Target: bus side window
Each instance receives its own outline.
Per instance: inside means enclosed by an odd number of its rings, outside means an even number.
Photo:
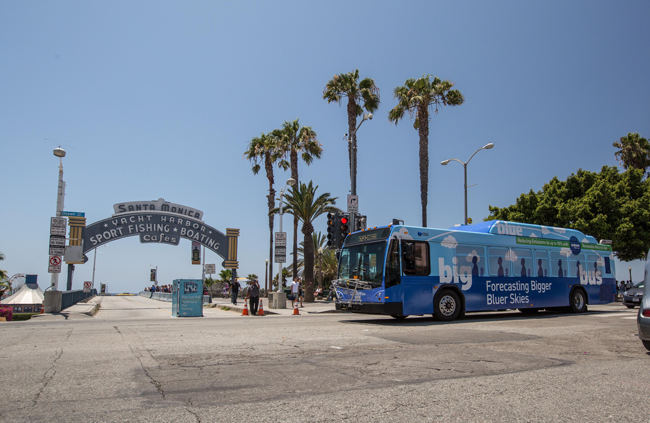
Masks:
[[[605,271],[606,274],[610,274],[612,273],[611,271],[610,258],[608,257],[604,257]]]
[[[530,250],[514,249],[512,254],[513,264],[514,269],[513,274],[514,277],[528,277],[533,276],[533,270],[532,255]]]
[[[506,256],[508,255],[508,248],[489,248],[488,252],[489,254],[489,273],[491,276],[504,277],[509,273],[510,261],[506,260]]]
[[[399,245],[397,240],[392,240],[390,244],[386,265],[385,288],[388,288],[392,286],[399,285],[401,281],[400,278],[400,266]]]
[[[403,259],[402,268],[405,275],[424,276],[428,276],[430,273],[429,256],[429,246],[427,242],[413,241],[402,241],[402,257]]]
[[[551,275],[549,275],[548,258],[548,252],[545,250],[534,250],[535,264],[534,272],[532,273],[538,277],[547,277]]]
[[[568,266],[567,255],[556,251],[551,251],[551,277],[568,277]]]

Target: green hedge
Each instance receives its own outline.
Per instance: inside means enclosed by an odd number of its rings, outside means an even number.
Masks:
[[[13,317],[12,321],[23,321],[30,320],[32,316],[40,313],[15,313],[14,315],[13,313]]]

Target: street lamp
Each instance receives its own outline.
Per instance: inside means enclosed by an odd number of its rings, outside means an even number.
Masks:
[[[53,154],[60,159],[59,171],[58,186],[57,197],[56,216],[60,217],[64,207],[65,183],[63,180],[63,173],[62,158],[66,156],[66,151],[60,147],[53,149]],[[51,279],[52,291],[58,291],[58,287],[59,273],[52,273]]]
[[[102,246],[94,248],[94,256],[93,265],[92,284],[92,289],[94,289],[95,272],[96,264],[97,248],[106,247],[108,246],[106,245],[102,245]]]
[[[465,217],[464,224],[467,225],[468,223],[467,199],[467,187],[468,189],[467,180],[467,166],[468,164],[474,156],[476,154],[480,151],[484,149],[486,150],[494,148],[494,143],[489,143],[475,151],[472,155],[467,161],[468,162],[463,162],[459,160],[454,158],[445,160],[441,162],[441,165],[447,165],[451,161],[456,161],[462,164],[464,168],[464,174],[465,208]]]
[[[282,233],[283,209],[283,197],[287,186],[293,186],[296,184],[296,180],[292,178],[289,178],[280,193],[280,206],[279,213],[280,217],[279,222],[279,232]],[[282,262],[280,262],[279,265],[278,288],[278,293],[282,292]],[[286,246],[285,249],[286,252]]]
[[[269,260],[267,259],[265,259],[265,297],[269,298],[268,297],[268,264]]]
[[[356,134],[363,122],[367,120],[372,120],[373,116],[372,113],[367,113],[363,115],[362,121],[359,124],[355,129],[353,133],[349,135],[348,140],[349,145],[350,143],[350,165],[351,187],[351,195],[356,195],[356,171],[355,173],[356,165],[356,155],[357,149]],[[350,217],[352,222],[352,232],[356,231],[356,224],[355,213],[350,213]]]

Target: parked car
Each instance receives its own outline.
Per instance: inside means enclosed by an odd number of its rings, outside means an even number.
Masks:
[[[643,298],[637,318],[638,332],[640,338],[645,348],[650,352],[650,250],[649,253],[645,269],[644,293],[642,294]]]
[[[630,308],[634,308],[636,306],[640,306],[643,297],[644,285],[644,281],[643,281],[624,291],[623,296],[623,303],[626,307]]]

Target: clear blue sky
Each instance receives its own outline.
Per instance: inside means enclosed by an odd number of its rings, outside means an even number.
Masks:
[[[323,158],[309,166],[300,164],[300,179],[318,184],[319,190],[344,199],[349,192],[346,109],[322,100],[322,90],[332,75],[359,69],[363,77],[372,77],[381,90],[381,107],[359,130],[358,191],[361,209],[372,226],[390,223],[393,217],[420,225],[418,136],[408,118],[395,127],[386,116],[395,103],[392,92],[407,79],[429,74],[452,80],[467,99],[462,106],[444,109],[431,119],[430,148],[429,226],[446,228],[463,221],[463,173],[460,164],[438,165],[449,157],[465,160],[478,148],[491,141],[496,148],[476,154],[469,167],[469,214],[476,222],[489,215],[488,206],[511,205],[521,193],[539,189],[554,176],[564,179],[581,168],[597,172],[603,165],[616,165],[612,143],[630,131],[650,137],[650,55],[650,4],[646,1],[562,1],[539,2],[429,1],[386,2],[130,1],[0,2],[0,136],[2,163],[0,249],[7,257],[0,265],[10,273],[36,273],[43,288],[50,283],[47,271],[49,219],[55,212],[58,161],[51,152],[59,144],[69,153],[64,160],[65,210],[85,212],[89,223],[111,216],[113,203],[161,198],[205,211],[204,221],[217,229],[240,228],[240,274],[255,273],[262,278],[269,247],[265,175],[253,175],[242,155],[251,138],[299,117],[301,124],[312,126],[324,148]],[[160,282],[201,275],[200,266],[190,265],[190,242],[184,239],[178,247],[144,244],[133,236],[98,249],[96,282],[108,281],[110,292],[136,292],[147,285],[150,265],[158,265]],[[92,277],[92,254],[90,263],[76,268],[74,289]],[[276,169],[276,190],[290,175]],[[207,262],[220,264],[223,259],[209,252]],[[317,230],[326,231],[323,217],[316,222]],[[618,267],[620,278],[628,272],[626,264]],[[635,266],[635,280],[642,276],[642,267]],[[65,287],[65,269],[58,286]]]

